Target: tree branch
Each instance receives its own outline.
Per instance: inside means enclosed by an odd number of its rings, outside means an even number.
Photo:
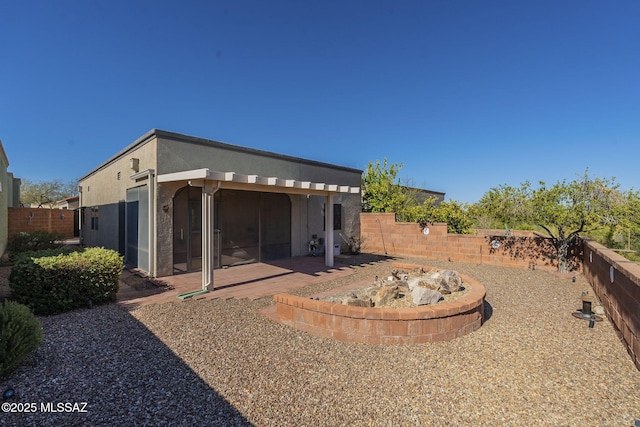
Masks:
[[[537,224],[542,228],[549,234],[550,238],[554,244],[556,243],[558,239],[557,238],[551,231],[549,228],[544,225],[540,224]]]

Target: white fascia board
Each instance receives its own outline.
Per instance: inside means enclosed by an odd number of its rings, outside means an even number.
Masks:
[[[165,174],[158,175],[157,180],[160,183],[164,182],[181,181],[185,181],[199,179],[207,179],[210,171],[207,167],[202,169],[198,169]]]
[[[334,184],[319,183],[307,181],[298,181],[294,179],[286,179],[274,177],[264,177],[254,174],[242,174],[231,172],[212,171],[206,168],[190,170],[158,175],[157,182],[161,183],[168,182],[183,181],[202,182],[202,180],[210,180],[242,184],[254,184],[266,186],[274,186],[294,189],[316,191],[325,193],[347,193],[356,194],[360,192],[360,188]],[[146,170],[143,174],[149,174]]]
[[[236,182],[244,183],[253,184],[257,183],[258,175],[250,175],[234,173],[233,177],[233,181]]]
[[[225,172],[213,171],[209,171],[207,178],[208,179],[216,180],[221,181],[233,181],[236,174],[233,172]]]
[[[283,187],[294,187],[296,181],[292,179],[283,179],[277,178],[276,186],[277,185]]]
[[[278,177],[265,177],[257,176],[256,183],[256,184],[274,186],[277,184]]]

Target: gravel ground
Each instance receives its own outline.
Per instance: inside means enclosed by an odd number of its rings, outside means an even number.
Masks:
[[[403,258],[407,261],[456,270],[481,280],[487,290],[486,323],[478,331],[450,342],[402,346],[385,346],[344,343],[312,336],[262,317],[257,311],[273,303],[271,297],[258,300],[202,300],[141,307],[129,311],[115,304],[40,319],[45,332],[45,341],[26,363],[7,379],[0,380],[0,391],[13,385],[18,395],[11,403],[86,402],[86,413],[41,413],[29,414],[0,414],[0,425],[246,425],[269,426],[457,426],[462,425],[501,426],[632,426],[640,416],[640,375],[606,318],[590,329],[587,322],[570,315],[581,306],[580,293],[591,289],[580,274],[576,281],[546,272]],[[357,267],[352,277],[300,289],[297,294],[310,295],[377,275],[388,274],[391,261],[370,262]]]

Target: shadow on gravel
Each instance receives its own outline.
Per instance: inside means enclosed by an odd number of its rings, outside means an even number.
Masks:
[[[485,323],[491,318],[493,313],[493,309],[490,303],[488,303],[485,299],[484,304],[484,323]]]
[[[15,390],[15,397],[5,400],[0,420],[1,425],[42,426],[63,425],[67,426],[106,425],[171,425],[182,426],[201,425],[252,426],[250,422],[215,390],[202,380],[188,365],[124,308],[117,304],[101,306],[48,317],[38,317],[44,329],[44,341],[25,363],[8,377],[0,380],[0,393],[10,387]]]

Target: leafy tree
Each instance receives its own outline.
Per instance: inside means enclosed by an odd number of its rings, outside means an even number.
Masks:
[[[385,157],[382,164],[377,160],[373,163],[369,162],[367,169],[363,174],[362,179],[362,208],[363,212],[392,212],[396,213],[401,212],[411,204],[415,204],[408,195],[397,176],[403,165],[394,163],[390,165]]]
[[[427,224],[436,222],[447,223],[449,233],[456,234],[470,234],[473,223],[469,215],[467,206],[454,200],[437,202],[437,198],[433,197],[427,200],[421,205],[413,206],[407,209],[405,213],[406,221],[420,223],[423,227]]]
[[[469,233],[472,222],[466,211],[467,207],[455,201],[439,202],[437,197],[429,197],[421,204],[419,194],[420,190],[407,185],[403,185],[397,176],[403,165],[399,164],[389,164],[386,158],[381,164],[378,160],[375,164],[370,162],[362,178],[362,203],[364,212],[395,212],[397,221],[414,222],[422,224],[437,222],[446,222],[450,233]]]
[[[571,182],[564,180],[550,186],[541,181],[536,189],[528,181],[517,187],[503,185],[488,191],[477,204],[476,209],[484,214],[512,227],[514,223],[520,225],[535,224],[547,234],[557,252],[558,268],[560,272],[569,272],[569,250],[578,242],[580,235],[590,228],[622,224],[637,218],[639,205],[627,199],[618,191],[619,185],[615,183],[615,179],[590,178],[586,170],[583,176]]]
[[[640,195],[635,190],[631,190],[618,196],[623,200],[614,206],[615,211],[612,215],[617,219],[605,227],[589,231],[588,236],[609,248],[623,250],[620,254],[633,261],[640,261]]]
[[[73,181],[66,182],[59,179],[48,181],[34,181],[23,179],[21,185],[20,198],[22,203],[32,205],[39,207],[52,207],[58,201],[71,196],[77,195],[77,182]]]
[[[443,201],[433,209],[434,221],[432,222],[446,222],[448,226],[448,232],[458,234],[469,234],[473,225],[473,222],[468,214],[467,206],[454,200]]]

